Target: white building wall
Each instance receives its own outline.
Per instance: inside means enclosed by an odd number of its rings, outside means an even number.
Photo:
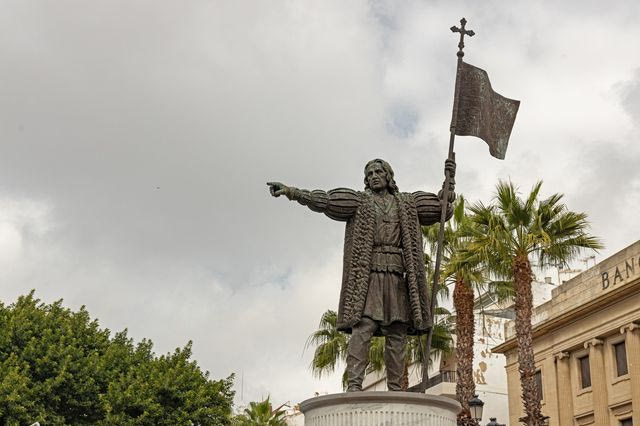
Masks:
[[[496,417],[499,423],[506,423],[508,419],[508,409],[507,380],[504,356],[491,353],[491,349],[504,341],[504,323],[509,320],[487,314],[477,313],[475,317],[475,324],[476,330],[474,342],[474,350],[473,373],[476,386],[476,392],[481,400],[485,403],[484,408],[484,420],[488,421],[489,417]]]

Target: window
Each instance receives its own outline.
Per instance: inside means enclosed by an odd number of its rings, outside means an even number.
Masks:
[[[581,386],[583,389],[586,388],[591,387],[590,366],[589,359],[588,355],[578,359],[580,371],[581,381]]]
[[[616,362],[616,366],[617,376],[622,376],[628,374],[628,370],[626,352],[626,346],[624,341],[618,343],[613,345],[615,358]]]
[[[542,377],[541,370],[537,370],[535,374],[535,378],[536,386],[538,394],[538,398],[541,402],[543,400],[543,396]]]
[[[628,418],[628,419],[621,420],[620,425],[623,426],[633,426],[632,418]]]

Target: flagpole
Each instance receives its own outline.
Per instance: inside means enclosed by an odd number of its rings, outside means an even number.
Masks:
[[[428,368],[434,330],[435,324],[435,308],[440,276],[440,269],[442,258],[446,217],[448,204],[449,190],[452,177],[445,167],[445,179],[442,191],[440,226],[438,236],[436,259],[434,269],[432,288],[430,300],[430,306],[431,326],[427,335],[426,348],[423,352],[422,379],[420,390],[425,393],[428,379]],[[466,30],[465,26],[467,22],[464,17],[460,20],[461,28],[451,27],[451,32],[460,32],[460,40],[458,46],[456,76],[454,90],[454,99],[450,129],[450,137],[448,153],[448,160],[455,160],[454,144],[456,131],[462,62],[464,55],[464,36],[467,35],[471,37],[476,34],[471,30]]]

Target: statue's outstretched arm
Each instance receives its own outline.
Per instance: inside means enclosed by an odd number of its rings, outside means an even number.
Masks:
[[[340,221],[347,221],[355,214],[360,202],[360,198],[357,191],[346,188],[340,188],[328,191],[316,190],[311,191],[288,186],[278,182],[268,182],[267,184],[270,188],[270,192],[272,196],[277,197],[284,195],[290,200],[294,200],[303,205],[316,212],[323,213],[332,219]]]

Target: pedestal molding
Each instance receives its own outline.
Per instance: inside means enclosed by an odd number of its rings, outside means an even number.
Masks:
[[[305,426],[351,426],[355,424],[362,425],[427,426],[456,426],[456,416],[461,408],[459,403],[451,398],[420,393],[399,392],[364,391],[320,396],[303,401],[300,405],[300,409],[304,415]]]
[[[429,395],[413,392],[370,391],[363,391],[359,392],[350,392],[325,395],[309,399],[300,403],[300,408],[302,412],[331,405],[341,404],[364,403],[395,403],[421,405],[459,411],[460,407],[459,403],[451,398],[433,395]]]

